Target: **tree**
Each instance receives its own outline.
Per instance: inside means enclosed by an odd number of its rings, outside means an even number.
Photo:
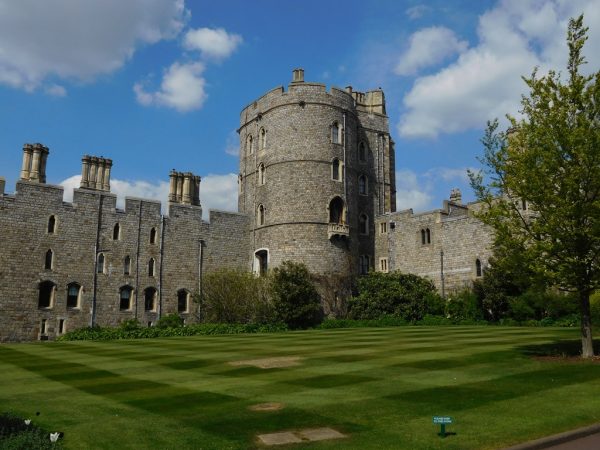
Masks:
[[[272,293],[277,319],[287,324],[290,329],[306,328],[318,324],[322,318],[323,313],[319,294],[311,281],[310,273],[304,264],[286,261],[272,271]]]
[[[485,166],[484,174],[470,174],[472,187],[484,206],[478,216],[496,231],[496,244],[507,249],[514,248],[524,252],[526,262],[536,273],[541,274],[560,289],[577,293],[581,318],[582,357],[593,357],[592,334],[590,316],[590,295],[600,284],[600,71],[590,75],[582,75],[579,69],[585,62],[582,52],[588,29],[583,26],[583,16],[569,21],[567,41],[569,49],[568,80],[563,81],[560,74],[551,71],[541,78],[535,69],[530,78],[523,78],[529,89],[529,95],[522,98],[522,118],[508,117],[511,127],[505,132],[499,131],[498,121],[490,122],[482,141],[485,148],[481,161]],[[524,212],[523,201],[528,208]]]

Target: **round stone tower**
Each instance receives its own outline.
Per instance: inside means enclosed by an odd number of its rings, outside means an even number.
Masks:
[[[282,87],[274,88],[241,111],[240,142],[239,210],[250,216],[250,260],[254,271],[261,272],[286,260],[302,262],[315,274],[343,276],[365,272],[374,266],[374,225],[374,216],[395,210],[394,147],[390,138],[383,91],[379,90],[364,93],[354,92],[350,86],[343,90],[332,87],[328,92],[323,84],[304,82],[303,69],[295,69],[287,91]]]

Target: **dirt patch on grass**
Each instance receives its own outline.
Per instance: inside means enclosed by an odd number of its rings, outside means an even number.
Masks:
[[[270,402],[268,403],[263,403],[250,406],[249,409],[253,411],[275,411],[280,410],[284,408],[284,404],[275,402]]]
[[[229,365],[236,366],[252,366],[257,367],[263,369],[278,368],[282,368],[296,366],[300,365],[301,357],[292,356],[288,357],[279,357],[269,358],[250,360],[246,360],[229,362]]]
[[[334,429],[327,427],[320,428],[314,428],[295,431],[287,431],[258,435],[258,439],[261,443],[269,446],[290,444],[293,443],[310,442],[335,439],[345,438],[348,436]]]

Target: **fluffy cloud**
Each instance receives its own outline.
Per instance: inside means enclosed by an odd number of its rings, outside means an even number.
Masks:
[[[520,96],[526,90],[521,76],[530,74],[534,66],[539,66],[542,73],[552,67],[564,70],[568,52],[565,43],[566,29],[569,18],[584,13],[586,25],[590,27],[589,38],[584,50],[589,62],[587,70],[596,70],[600,61],[600,3],[595,0],[581,0],[571,1],[551,0],[532,2],[505,0],[479,18],[478,31],[479,44],[463,52],[456,61],[434,74],[418,78],[404,99],[405,112],[398,123],[398,132],[405,137],[435,137],[442,133],[451,133],[482,127],[487,119],[518,113]]]
[[[113,72],[124,64],[140,45],[150,44],[176,36],[183,26],[187,15],[183,0],[116,0],[88,1],[55,0],[51,2],[32,0],[0,0],[0,83],[16,88],[32,91],[42,86],[47,77],[88,81],[99,75]],[[60,95],[65,89],[51,86],[47,88],[49,95]]]
[[[208,221],[209,209],[215,209],[230,211],[237,211],[237,176],[233,174],[219,175],[210,174],[202,178],[201,185],[201,202],[203,209],[203,218]],[[161,201],[164,212],[167,208],[169,185],[168,181],[158,181],[154,183],[142,180],[130,181],[111,179],[111,192],[117,195],[117,208],[124,208],[126,196]],[[80,175],[74,175],[58,183],[65,188],[64,195],[64,201],[71,202],[73,197],[73,189],[80,187]]]
[[[457,53],[461,53],[467,49],[468,43],[457,38],[453,31],[445,27],[437,27],[435,26],[422,29],[416,32],[410,37],[408,49],[404,52],[395,68],[395,73],[399,75],[412,75],[416,73],[421,69],[438,64]]]
[[[160,89],[154,92],[147,92],[144,88],[143,83],[136,83],[133,88],[138,102],[144,106],[152,105],[165,106],[173,108],[181,112],[185,112],[201,108],[207,96],[205,90],[205,79],[201,76],[205,66],[199,62],[185,64],[181,64],[176,62],[169,67],[164,73],[161,84]]]
[[[191,30],[187,32],[184,38],[184,45],[187,49],[200,51],[202,56],[206,58],[221,59],[228,58],[243,41],[241,36],[237,34],[229,33],[222,28],[213,29],[209,28],[198,28],[200,29]]]
[[[430,187],[424,186],[418,182],[417,174],[409,170],[401,170],[396,172],[396,207],[397,211],[412,209],[416,211],[422,211],[427,209],[431,206],[432,196],[429,192]]]
[[[228,135],[226,141],[225,153],[235,157],[239,156],[240,147],[239,136],[236,130],[232,130]]]

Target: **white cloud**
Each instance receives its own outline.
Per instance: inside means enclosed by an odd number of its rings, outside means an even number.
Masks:
[[[222,28],[210,29],[212,28],[201,28],[193,30],[189,30],[184,37],[184,47],[190,50],[199,50],[204,58],[223,59],[229,57],[243,41],[242,37],[237,34],[229,33]]]
[[[412,75],[416,73],[421,69],[439,64],[451,56],[465,51],[468,47],[468,43],[457,38],[453,31],[445,27],[434,26],[422,29],[412,34],[409,41],[409,47],[401,56],[399,61],[395,68],[395,73],[399,75]]]
[[[477,45],[461,53],[457,60],[434,74],[418,78],[404,98],[405,111],[398,124],[398,132],[405,137],[435,137],[442,133],[452,133],[485,126],[486,120],[496,117],[502,118],[506,113],[518,114],[520,95],[526,91],[521,75],[530,75],[535,66],[539,66],[542,73],[553,67],[564,72],[567,53],[565,39],[568,20],[584,12],[586,26],[590,26],[589,37],[584,50],[589,62],[583,70],[596,70],[600,61],[600,2],[593,0],[579,0],[573,1],[551,0],[528,2],[513,0],[503,0],[479,18],[478,33],[479,41]]]
[[[433,196],[429,193],[430,187],[422,185],[418,182],[417,174],[409,170],[401,170],[396,172],[396,207],[397,211],[412,209],[416,211],[422,211],[430,208],[431,203]]]
[[[233,174],[218,175],[210,174],[201,179],[201,202],[203,209],[203,218],[208,221],[209,209],[216,209],[235,212],[237,208],[237,176]],[[117,194],[117,207],[123,209],[125,205],[125,196],[161,201],[163,213],[167,210],[169,187],[169,182],[160,180],[153,183],[142,180],[127,181],[125,180],[111,179],[111,193]],[[73,189],[80,187],[80,175],[74,175],[58,183],[65,188],[64,195],[64,201],[71,202],[73,198]]]
[[[409,8],[405,11],[406,15],[412,20],[418,19],[431,10],[431,7],[421,4],[420,5],[416,5]]]
[[[236,130],[232,130],[228,135],[226,141],[225,153],[232,156],[239,156],[240,147],[239,136]]]
[[[204,70],[204,65],[199,62],[185,64],[181,64],[176,62],[169,67],[164,73],[160,89],[154,92],[147,92],[142,83],[136,83],[133,88],[138,102],[144,106],[155,105],[171,107],[181,112],[185,112],[201,108],[207,96],[205,89],[206,81],[201,75]]]
[[[66,96],[66,89],[62,86],[55,84],[54,84],[47,86],[45,89],[45,93],[52,96],[58,97],[62,97]]]
[[[0,82],[15,88],[33,91],[43,85],[47,77],[88,81],[102,74],[108,74],[121,67],[134,53],[139,46],[175,37],[183,27],[187,14],[183,0],[115,0],[89,1],[55,0],[51,2],[34,0],[0,0]],[[50,87],[51,91],[58,92],[57,88]]]

